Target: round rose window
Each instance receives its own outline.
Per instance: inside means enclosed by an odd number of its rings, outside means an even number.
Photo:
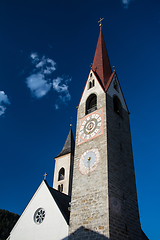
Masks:
[[[41,224],[43,221],[45,217],[45,210],[42,208],[38,208],[40,209],[37,209],[34,215],[34,222],[37,224]]]

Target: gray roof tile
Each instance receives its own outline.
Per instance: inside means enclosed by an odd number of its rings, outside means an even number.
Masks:
[[[69,153],[73,154],[74,153],[74,149],[75,145],[74,139],[72,131],[71,127],[65,143],[62,150],[56,157],[56,158],[64,155]]]

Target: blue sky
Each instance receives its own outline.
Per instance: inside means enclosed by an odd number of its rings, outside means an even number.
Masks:
[[[76,109],[90,70],[90,64],[92,63],[99,33],[98,20],[103,17],[103,32],[111,64],[115,66],[116,70],[130,113],[131,128],[138,198],[142,228],[149,238],[155,240],[160,239],[159,224],[160,180],[159,170],[160,166],[159,140],[160,126],[159,121],[160,117],[159,106],[160,73],[159,69],[160,59],[160,0],[103,0],[99,1],[70,0],[38,0],[18,1],[0,0],[0,7],[0,137],[0,160],[1,164],[0,183],[1,194],[0,201],[0,208],[21,214],[28,202],[43,179],[44,172],[48,172],[47,181],[52,187],[54,166],[54,158],[61,150],[68,134],[71,116],[73,120],[73,131],[75,136],[76,120]]]

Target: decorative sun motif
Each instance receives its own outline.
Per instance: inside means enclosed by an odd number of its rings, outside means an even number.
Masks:
[[[37,224],[41,224],[43,221],[45,217],[45,210],[42,208],[38,208],[40,209],[37,209],[34,215],[34,222]]]
[[[97,148],[93,148],[95,149],[88,150],[83,153],[79,161],[79,170],[82,175],[84,175],[89,174],[95,170],[96,170],[97,167],[100,161],[100,154],[98,149]]]

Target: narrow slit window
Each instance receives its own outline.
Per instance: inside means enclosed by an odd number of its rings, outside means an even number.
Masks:
[[[90,80],[88,89],[92,88],[92,82]]]
[[[58,190],[59,192],[63,192],[63,184],[59,184],[61,185],[58,185]]]
[[[88,89],[89,89],[95,86],[95,80],[93,79],[94,80],[90,80],[88,84]]]

